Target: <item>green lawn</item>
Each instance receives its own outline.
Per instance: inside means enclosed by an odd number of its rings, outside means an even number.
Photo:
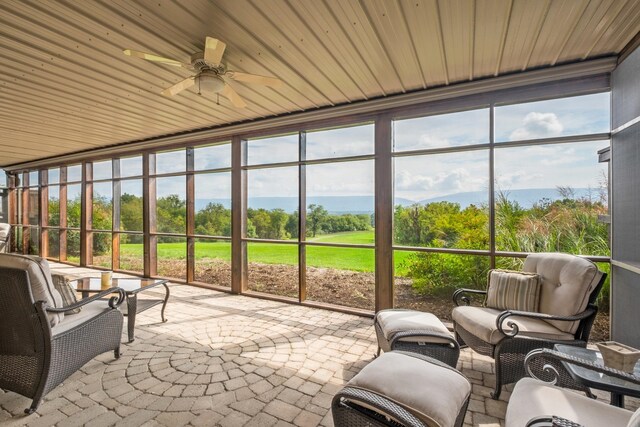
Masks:
[[[309,266],[368,272],[374,272],[374,250],[362,248],[344,248],[307,246],[307,265]],[[266,243],[254,243],[248,242],[248,256],[250,262],[270,264],[284,264],[295,265],[298,261],[297,245]],[[327,235],[321,235],[314,238],[309,238],[310,241],[329,243],[374,244],[374,231],[369,231],[338,233]],[[195,251],[196,259],[213,258],[229,261],[231,257],[231,245],[230,241],[206,242],[199,241],[195,245]],[[186,243],[158,243],[158,257],[162,259],[186,259]],[[143,246],[139,244],[121,244],[121,256],[128,256],[143,257]],[[406,259],[411,253],[398,250],[395,254],[396,274],[403,274],[402,261]]]

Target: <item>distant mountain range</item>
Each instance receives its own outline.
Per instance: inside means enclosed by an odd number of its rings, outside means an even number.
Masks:
[[[357,214],[373,214],[374,196],[322,196],[307,198],[307,205],[314,204],[322,205],[329,213],[338,214],[348,213]],[[416,201],[404,198],[395,198],[394,205],[409,206],[415,204],[426,204],[435,202],[446,201],[457,203],[463,208],[473,204],[479,205],[488,201],[487,191],[476,191],[474,192],[464,192]],[[524,208],[530,208],[535,203],[542,199],[557,200],[562,198],[556,188],[539,188],[537,189],[526,189],[505,191],[509,199],[517,202]],[[294,197],[258,197],[249,199],[248,204],[249,208],[270,210],[280,208],[288,212],[294,212],[298,207],[298,199]],[[218,203],[230,209],[230,201],[225,199],[196,199],[195,204],[196,210],[200,210],[210,203]],[[593,191],[586,188],[574,189],[575,197],[588,197],[590,190],[594,198],[596,195]]]

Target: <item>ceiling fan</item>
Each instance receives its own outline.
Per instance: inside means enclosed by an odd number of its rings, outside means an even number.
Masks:
[[[244,101],[225,79],[229,78],[241,82],[264,85],[271,87],[279,87],[283,84],[280,79],[229,70],[221,61],[227,45],[220,40],[210,37],[206,37],[204,52],[198,52],[191,55],[190,64],[148,53],[127,49],[123,51],[126,55],[173,66],[183,67],[196,73],[161,92],[164,96],[172,96],[195,85],[199,95],[203,92],[220,94],[229,99],[236,108],[244,108],[248,105]]]

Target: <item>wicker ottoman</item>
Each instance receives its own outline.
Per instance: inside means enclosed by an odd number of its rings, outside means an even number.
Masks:
[[[434,314],[412,310],[398,309],[379,310],[374,319],[374,324],[377,336],[379,356],[381,350],[386,351],[399,350],[426,355],[446,363],[452,367],[456,367],[460,350],[459,345],[454,336]]]
[[[335,426],[383,426],[458,427],[463,425],[471,390],[470,382],[458,371],[441,362],[429,357],[413,353],[392,351],[377,358],[367,365],[334,396],[332,403],[332,413]]]

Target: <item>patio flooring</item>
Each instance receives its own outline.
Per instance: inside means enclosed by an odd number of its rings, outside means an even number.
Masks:
[[[161,323],[159,306],[140,314],[136,322],[136,342],[122,345],[123,355],[116,361],[110,352],[97,357],[49,394],[36,414],[25,416],[22,411],[30,405],[30,400],[11,392],[0,392],[0,425],[5,426],[78,426],[88,424],[92,426],[184,426],[291,426],[332,426],[330,406],[333,394],[371,360],[376,350],[375,337],[371,319],[336,312],[229,294],[182,285],[171,285],[171,295],[166,313],[169,322]],[[509,392],[503,391],[501,400],[495,401],[488,397],[493,385],[493,360],[463,349],[458,366],[473,384],[472,397],[466,419],[466,426],[502,426]],[[98,275],[95,271],[53,264],[54,270],[83,275]],[[155,296],[151,289],[139,297]]]

